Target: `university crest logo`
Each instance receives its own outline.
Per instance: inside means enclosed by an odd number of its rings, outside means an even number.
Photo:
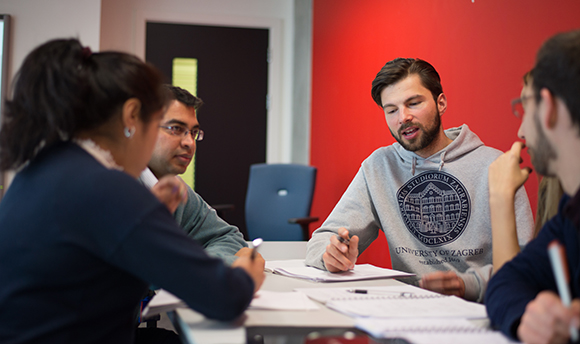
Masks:
[[[448,173],[437,171],[420,173],[411,179],[401,187],[397,193],[397,199],[404,222],[408,230],[419,240],[427,246],[435,247],[452,242],[462,234],[469,221],[471,210],[470,198],[466,189],[458,179]]]

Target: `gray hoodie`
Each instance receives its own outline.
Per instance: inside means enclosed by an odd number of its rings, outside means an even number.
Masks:
[[[363,251],[379,236],[379,230],[383,231],[388,242],[393,269],[415,273],[418,277],[404,281],[416,284],[422,275],[437,271],[456,271],[465,283],[465,299],[482,302],[487,283],[492,273],[492,245],[488,185],[488,165],[502,153],[498,150],[488,147],[465,125],[444,131],[453,142],[437,153],[425,159],[412,152],[406,150],[398,143],[377,149],[362,164],[360,169],[334,209],[321,227],[314,232],[307,248],[306,264],[325,270],[322,256],[331,236],[336,234],[340,227],[348,228],[350,234],[359,236],[359,252]],[[515,199],[517,229],[520,246],[524,245],[532,238],[533,220],[528,199],[524,188],[520,188]]]

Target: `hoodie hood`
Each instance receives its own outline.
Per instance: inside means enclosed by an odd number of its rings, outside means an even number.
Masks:
[[[409,151],[404,148],[397,142],[393,144],[396,153],[404,165],[408,164],[412,174],[414,175],[416,167],[423,166],[426,168],[433,168],[436,164],[439,171],[443,170],[445,162],[450,162],[463,156],[484,145],[480,138],[476,134],[472,132],[465,123],[462,126],[445,130],[445,135],[453,141],[447,146],[438,152],[426,158],[420,156],[413,152]]]

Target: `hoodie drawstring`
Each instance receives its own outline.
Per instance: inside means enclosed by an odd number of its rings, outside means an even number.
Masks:
[[[411,169],[412,176],[413,175],[414,177],[416,164],[417,161],[416,157],[413,157]]]
[[[441,171],[443,167],[444,163],[444,159],[445,157],[446,151],[443,151],[440,156],[440,160],[439,169],[437,170]]]

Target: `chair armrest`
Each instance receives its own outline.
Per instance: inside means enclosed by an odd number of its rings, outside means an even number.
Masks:
[[[305,224],[307,225],[311,223],[319,220],[319,218],[317,217],[304,217],[302,218],[292,218],[288,219],[288,223],[296,224],[300,224],[301,225]]]
[[[216,212],[219,218],[226,220],[225,219],[225,214],[229,211],[231,211],[235,209],[235,205],[233,204],[219,204],[217,205],[211,205],[211,206]]]
[[[301,218],[292,218],[288,219],[288,223],[295,224],[299,224],[301,227],[303,234],[303,239],[304,241],[308,241],[310,236],[309,229],[309,224],[313,222],[317,221],[320,219],[317,217],[305,217]]]
[[[229,210],[233,210],[235,209],[235,205],[233,204],[220,204],[216,205],[212,205],[212,208],[216,210],[217,212]]]

